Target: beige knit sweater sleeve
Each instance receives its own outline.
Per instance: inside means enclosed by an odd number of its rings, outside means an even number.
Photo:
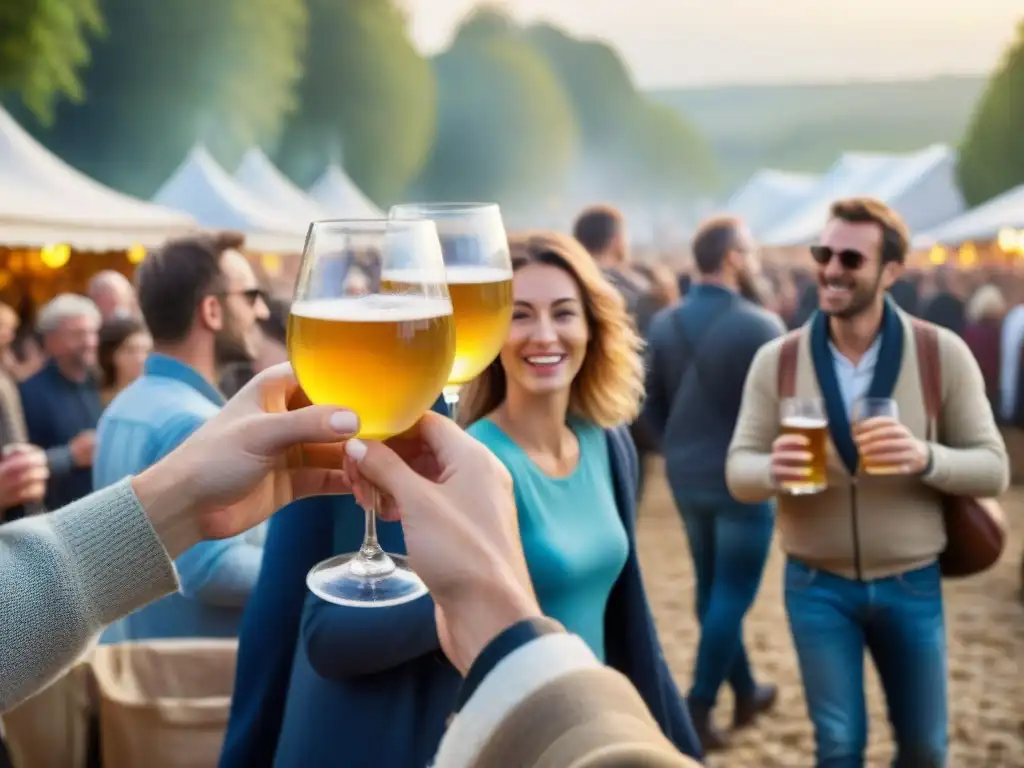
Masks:
[[[960,337],[945,329],[939,329],[939,345],[943,384],[938,441],[931,444],[932,468],[922,479],[937,490],[953,495],[989,498],[1001,495],[1009,485],[1009,463],[1006,447],[996,423],[987,397],[982,373],[970,349]]]
[[[59,677],[82,653],[107,624],[177,589],[175,568],[132,490],[129,478],[54,512],[0,526],[0,712],[6,711]]]
[[[762,346],[756,354],[747,375],[739,414],[727,455],[726,478],[728,489],[736,500],[746,503],[759,503],[774,496],[776,491],[771,474],[771,446],[779,432],[779,401],[777,387],[779,357],[783,339],[778,338]]]

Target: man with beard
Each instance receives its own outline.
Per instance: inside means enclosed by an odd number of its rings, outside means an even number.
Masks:
[[[115,397],[100,420],[93,478],[97,490],[142,471],[172,451],[224,405],[224,398],[217,385],[224,364],[255,358],[261,336],[257,323],[269,314],[251,266],[241,252],[243,236],[232,233],[171,240],[162,249],[149,253],[137,271],[139,306],[154,342],[142,376]],[[182,589],[111,626],[102,637],[103,642],[183,637],[236,637],[242,610],[259,573],[262,555],[259,532],[219,541],[201,542],[175,560]]]
[[[774,513],[771,503],[741,504],[731,498],[725,482],[726,454],[740,408],[743,381],[759,347],[786,331],[780,319],[746,299],[753,291],[759,268],[756,244],[747,226],[734,216],[709,219],[699,227],[691,245],[697,274],[684,303],[665,309],[654,318],[650,327],[647,390],[642,418],[660,442],[672,491],[686,530],[696,576],[696,607],[702,630],[688,702],[693,722],[706,752],[725,747],[726,737],[713,723],[712,714],[720,687],[727,681],[735,694],[734,727],[746,727],[775,702],[776,687],[756,684],[742,640],[742,622],[758,591],[774,528]]]
[[[778,494],[778,521],[782,548],[786,553],[785,600],[816,742],[817,766],[863,766],[868,727],[864,695],[864,652],[870,653],[884,689],[897,747],[895,767],[938,768],[948,762],[947,666],[939,556],[946,544],[941,494],[982,498],[998,497],[1008,485],[1008,457],[989,405],[980,368],[965,343],[951,331],[931,325],[919,326],[885,294],[902,274],[909,234],[899,216],[879,200],[857,198],[835,202],[819,243],[810,250],[817,265],[819,310],[801,329],[760,349],[752,365],[727,463],[727,480],[733,496],[747,503],[762,502]],[[805,481],[810,473],[810,440],[804,435],[780,434],[780,384],[800,398],[821,398],[828,418],[827,488],[811,495],[779,493],[780,483]],[[917,334],[934,334],[941,377],[937,436],[930,428],[923,387],[929,385],[918,363]],[[875,417],[851,427],[854,402],[866,397],[894,399],[899,417]],[[877,475],[859,465],[863,463],[885,470]]]

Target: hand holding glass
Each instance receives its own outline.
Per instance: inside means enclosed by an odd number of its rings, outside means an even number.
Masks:
[[[782,435],[797,435],[803,438],[806,444],[804,450],[811,456],[804,477],[798,480],[788,479],[780,483],[781,489],[791,495],[807,495],[817,493],[827,489],[827,458],[828,422],[824,404],[819,398],[789,398],[782,401],[780,417]]]
[[[491,203],[412,203],[393,206],[388,214],[392,220],[428,219],[436,225],[443,255],[447,282],[453,307],[456,341],[455,359],[444,392],[451,415],[455,419],[460,387],[480,375],[496,358],[508,335],[512,312],[512,270],[508,241],[499,207]]]
[[[288,325],[288,354],[302,388],[313,403],[344,406],[359,415],[361,439],[383,440],[408,430],[431,407],[449,377],[455,352],[454,323],[436,228],[431,221],[354,220],[313,222],[308,233]],[[306,578],[309,589],[326,601],[349,606],[380,607],[404,603],[424,595],[427,590],[403,557],[384,553],[376,537],[377,493],[367,509],[365,541],[358,552],[337,556],[315,566]],[[354,270],[362,275],[356,295],[346,289]],[[390,273],[401,273],[401,283],[389,280]]]
[[[888,475],[903,474],[908,470],[901,464],[877,459],[878,454],[875,449],[884,447],[879,440],[873,440],[869,450],[865,451],[862,447],[863,438],[868,436],[884,438],[877,430],[899,422],[899,412],[897,402],[890,398],[864,398],[854,402],[852,418],[852,429],[854,438],[858,448],[860,466],[866,474],[877,475]]]

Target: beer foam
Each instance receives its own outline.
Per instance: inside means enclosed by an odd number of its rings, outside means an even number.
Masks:
[[[482,266],[459,265],[445,268],[445,283],[450,284],[482,284],[500,282],[511,280],[513,275],[511,268],[496,267],[488,265]],[[383,270],[382,279],[399,283],[424,284],[436,283],[437,273],[413,269]]]
[[[823,418],[802,416],[791,416],[783,419],[782,422],[783,427],[806,429],[814,429],[827,427],[827,420]]]
[[[372,294],[363,296],[305,300],[296,301],[292,305],[290,314],[304,318],[346,322],[403,322],[430,319],[452,315],[452,305],[448,298],[434,298],[417,295]]]

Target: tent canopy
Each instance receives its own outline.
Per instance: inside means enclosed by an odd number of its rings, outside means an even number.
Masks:
[[[1000,230],[1005,228],[1024,229],[1024,184],[1001,194],[977,207],[923,233],[914,239],[914,247],[925,248],[937,244],[957,246],[969,241],[988,241],[997,239]]]
[[[264,204],[288,217],[302,223],[307,227],[311,221],[328,218],[327,212],[314,200],[290,181],[270,160],[261,149],[254,147],[245,154],[234,176],[236,181]]]
[[[819,180],[818,176],[767,169],[758,171],[740,188],[729,198],[725,205],[725,210],[730,214],[742,218],[754,234],[760,234],[777,221],[779,215],[791,210],[808,196]]]
[[[818,237],[827,218],[829,206],[838,198],[854,196],[870,196],[880,199],[899,212],[911,230],[927,228],[964,210],[964,203],[955,180],[956,152],[947,145],[934,145],[917,152],[901,155],[845,153],[822,178],[816,188],[796,210],[768,232],[764,239],[767,245],[786,246],[807,245]]]
[[[123,249],[134,245],[155,246],[168,237],[195,229],[196,222],[186,214],[146,202],[113,190],[89,178],[52,154],[27,133],[6,111],[0,108],[0,243],[36,247],[55,242],[63,242],[80,249]]]
[[[196,145],[190,151],[187,157],[153,197],[154,202],[186,212],[195,218],[201,226],[212,229],[240,231],[246,235],[248,247],[254,250],[296,252],[301,250],[308,222],[289,217],[266,205],[241,186],[219,165],[204,147]]]
[[[384,212],[365,195],[339,166],[332,163],[309,189],[308,193],[325,210],[331,218],[380,218],[385,216]]]

